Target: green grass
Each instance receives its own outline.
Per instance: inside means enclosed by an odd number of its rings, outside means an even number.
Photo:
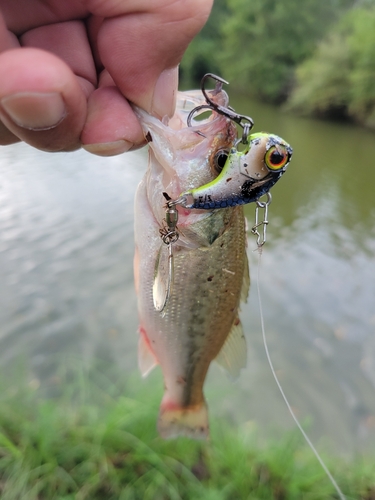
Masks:
[[[156,422],[160,392],[152,381],[143,384],[131,379],[113,382],[96,370],[95,375],[81,373],[72,378],[66,374],[46,391],[45,387],[36,389],[24,384],[5,384],[0,401],[0,500],[97,500],[159,500],[180,499],[231,500],[235,499],[318,500],[337,498],[331,485],[314,457],[297,432],[286,435],[282,441],[271,440],[266,448],[257,445],[256,429],[229,427],[225,422],[211,418],[211,442],[195,442],[183,438],[171,441],[163,441],[157,436]],[[332,472],[348,498],[371,500],[375,498],[375,468],[373,462],[349,464],[325,457]]]

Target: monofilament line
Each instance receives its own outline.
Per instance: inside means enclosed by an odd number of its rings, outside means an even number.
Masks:
[[[292,409],[281,385],[274,369],[268,348],[265,331],[264,321],[260,289],[260,269],[262,248],[258,248],[258,255],[257,278],[257,290],[261,325],[262,337],[267,359],[273,376],[284,401],[290,413],[298,428],[319,462],[335,489],[340,499],[341,500],[346,500],[345,496],[330,472],[313,444],[301,425]]]

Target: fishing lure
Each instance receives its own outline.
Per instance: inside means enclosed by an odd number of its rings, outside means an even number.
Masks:
[[[247,141],[248,145],[244,151],[238,151],[236,145],[231,149],[220,173],[214,180],[207,184],[181,194],[176,203],[187,209],[204,209],[209,210],[246,204],[254,202],[269,191],[285,172],[290,162],[293,151],[290,145],[276,135],[261,132],[248,135]]]
[[[207,103],[195,107],[189,114],[187,118],[187,125],[192,127],[192,120],[195,114],[208,110],[225,116],[234,122],[242,128],[242,136],[236,140],[231,149],[218,151],[214,157],[216,171],[220,174],[213,180],[207,184],[182,193],[174,203],[188,209],[199,209],[210,210],[236,206],[254,202],[269,191],[285,172],[290,162],[293,151],[290,145],[277,135],[262,132],[250,134],[255,122],[251,117],[237,113],[233,108],[219,105],[210,97],[205,88],[206,81],[210,78],[215,81],[215,88],[210,95],[215,95],[222,91],[223,84],[228,82],[214,74],[210,73],[203,76],[201,84],[201,91]],[[245,145],[242,151],[237,148],[240,144]]]
[[[155,311],[163,312],[170,296],[173,283],[174,268],[173,261],[173,245],[179,238],[179,233],[177,229],[178,217],[178,212],[167,193],[162,193],[167,200],[165,216],[165,225],[159,231],[163,243],[160,248],[156,261],[153,286],[153,300]]]

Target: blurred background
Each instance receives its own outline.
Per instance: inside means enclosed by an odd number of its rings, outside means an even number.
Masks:
[[[315,442],[345,456],[372,452],[375,442],[375,167],[374,115],[375,103],[375,7],[373,1],[307,0],[302,4],[297,0],[217,0],[208,24],[191,46],[181,66],[181,87],[197,87],[204,72],[215,72],[229,81],[230,104],[239,112],[254,117],[255,129],[279,134],[294,147],[294,158],[285,176],[273,189],[269,217],[268,240],[263,252],[260,281],[267,337],[275,368],[292,406]],[[135,189],[147,166],[147,150],[110,158],[98,158],[85,152],[46,154],[22,144],[0,148],[0,360],[5,372],[18,364],[26,366],[32,386],[46,386],[50,391],[59,383],[60,364],[89,365],[99,360],[136,384],[156,386],[162,395],[161,375],[155,371],[143,382],[137,374],[137,317],[132,265],[133,247],[133,202]],[[295,427],[272,379],[263,348],[255,283],[258,257],[254,238],[249,235],[249,254],[253,284],[248,304],[242,307],[241,315],[248,344],[248,367],[234,384],[213,364],[205,386],[211,414],[241,426],[257,427],[263,437]],[[246,207],[250,228],[254,219],[254,206]]]

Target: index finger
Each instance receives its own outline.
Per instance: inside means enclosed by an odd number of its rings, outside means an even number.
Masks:
[[[214,0],[155,0],[151,2],[147,0],[134,0],[118,2],[111,1],[89,0],[86,5],[93,14],[105,17],[97,33],[98,51],[103,64],[124,96],[147,111],[159,117],[173,114],[175,93],[177,85],[177,67],[187,46],[203,26],[209,15]]]

